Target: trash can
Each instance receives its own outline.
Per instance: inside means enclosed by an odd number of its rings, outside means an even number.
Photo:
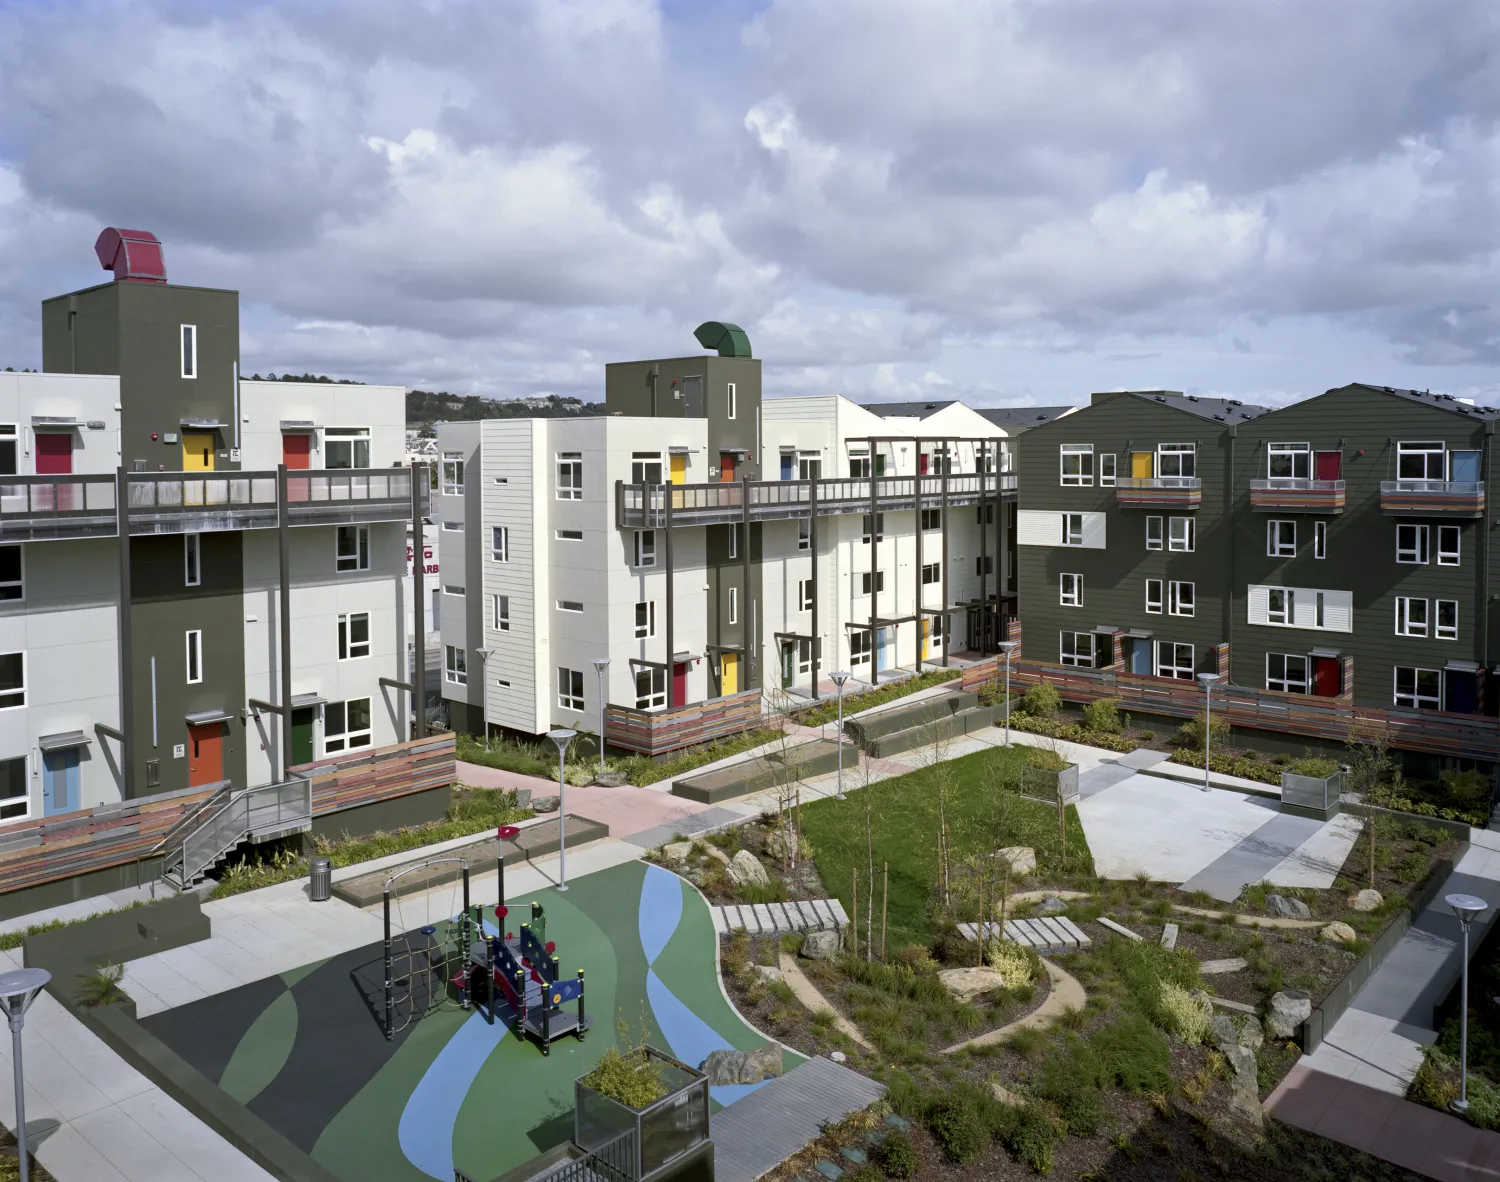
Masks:
[[[310,897],[313,902],[324,902],[329,900],[331,896],[331,874],[332,870],[331,859],[324,857],[318,857],[311,860],[311,874]]]

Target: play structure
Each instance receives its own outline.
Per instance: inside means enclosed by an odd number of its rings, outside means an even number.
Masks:
[[[452,1001],[446,985],[462,964],[471,938],[469,896],[469,868],[466,858],[431,859],[400,871],[386,880],[383,893],[384,915],[384,980],[383,1027],[388,1042],[417,1018]],[[414,875],[420,876],[423,914],[419,928],[408,924],[401,892],[403,881]],[[453,867],[454,873],[449,904],[442,916],[435,919],[432,914],[433,876],[441,873],[440,867]],[[458,908],[457,890],[462,881],[462,911]],[[460,997],[460,1004],[467,1005],[467,997]]]

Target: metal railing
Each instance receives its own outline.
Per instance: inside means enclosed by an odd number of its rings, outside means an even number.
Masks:
[[[1197,490],[1201,489],[1201,479],[1196,477],[1153,476],[1155,477],[1117,477],[1116,488],[1123,490],[1162,490],[1166,489]]]
[[[1485,486],[1483,482],[1403,479],[1381,481],[1380,487],[1381,495],[1398,494],[1420,494],[1462,497],[1478,497],[1483,495]]]
[[[280,836],[309,824],[312,814],[312,791],[310,778],[300,777],[292,780],[232,791],[217,807],[199,814],[198,823],[183,835],[176,850],[169,851],[163,866],[163,875],[173,877],[181,887],[189,886],[244,840],[253,837]]]
[[[1345,484],[1344,480],[1326,480],[1292,477],[1273,477],[1250,480],[1251,492],[1261,491],[1344,492]]]
[[[0,479],[0,520],[9,515],[25,515],[87,513],[113,514],[116,506],[114,474],[87,475],[9,476]]]

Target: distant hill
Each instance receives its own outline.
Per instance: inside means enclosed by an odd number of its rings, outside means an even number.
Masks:
[[[257,373],[246,379],[254,381],[278,381],[304,383],[361,385],[366,384],[352,379],[334,379],[325,375],[303,374],[281,374],[269,373],[263,377]]]
[[[409,426],[427,425],[439,421],[467,421],[500,418],[571,417],[599,416],[606,413],[604,403],[586,403],[577,398],[552,395],[525,399],[499,400],[478,396],[461,396],[448,393],[411,390],[406,395],[406,418]]]

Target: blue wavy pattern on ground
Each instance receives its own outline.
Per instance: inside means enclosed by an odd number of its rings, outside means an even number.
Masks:
[[[450,1182],[455,1177],[452,1142],[460,1108],[489,1055],[511,1031],[502,1021],[491,1025],[480,1012],[473,1013],[436,1056],[408,1100],[400,1120],[398,1135],[402,1151],[413,1166],[441,1182]]]

